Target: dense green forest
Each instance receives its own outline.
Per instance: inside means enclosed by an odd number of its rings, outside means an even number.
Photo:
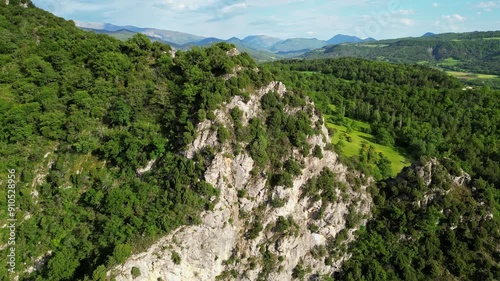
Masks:
[[[256,65],[248,55],[228,56],[227,52],[232,46],[223,43],[206,49],[195,48],[187,53],[179,51],[172,58],[169,46],[150,42],[144,35],[137,35],[124,43],[111,37],[80,31],[74,24],[32,7],[24,8],[10,0],[10,5],[0,4],[0,159],[1,179],[7,179],[7,169],[15,169],[17,185],[17,272],[22,272],[38,259],[47,261],[41,271],[22,275],[23,280],[45,280],[75,280],[90,276],[99,281],[106,267],[123,262],[132,251],[139,250],[157,237],[181,225],[199,223],[199,213],[214,206],[208,199],[219,192],[202,180],[203,172],[212,152],[208,150],[191,161],[179,154],[195,138],[195,124],[206,118],[214,118],[213,111],[220,104],[239,92],[243,84],[250,80],[255,87],[270,82],[271,75],[265,71],[242,70],[238,79],[223,80],[223,75],[232,71],[236,64],[252,70]],[[142,175],[137,174],[136,169],[146,166],[149,160],[156,160],[155,165],[160,167]],[[1,279],[8,280],[7,266],[2,266],[0,270]],[[7,228],[2,228],[0,239],[6,241],[9,234]],[[6,203],[2,198],[1,209],[7,210]],[[0,260],[5,265],[7,256],[2,254]],[[6,199],[6,189],[2,189],[1,196]],[[8,219],[2,215],[2,224]]]
[[[250,91],[278,79],[295,93],[282,98],[271,92],[261,99],[265,120],[251,119],[248,126],[241,125],[242,112],[234,108],[231,114],[234,131],[224,127],[216,128],[219,143],[249,143],[245,148],[256,162],[255,174],[270,166],[270,185],[290,185],[291,178],[300,172],[300,164],[292,160],[282,163],[280,156],[289,152],[292,146],[300,148],[302,153],[322,157],[321,149],[308,145],[306,137],[317,133],[318,127],[302,112],[290,117],[283,112],[286,105],[304,106],[309,95],[330,123],[347,124],[349,119],[366,122],[375,142],[398,148],[421,166],[428,165],[430,157],[436,157],[443,164],[433,163],[430,185],[425,184],[413,168],[406,168],[397,178],[390,178],[388,159],[365,145],[355,157],[340,157],[345,163],[379,180],[370,189],[375,205],[371,220],[349,247],[352,257],[332,278],[342,280],[498,280],[500,276],[499,254],[500,176],[499,134],[500,114],[500,92],[486,87],[467,90],[462,82],[440,71],[423,66],[397,65],[351,58],[301,61],[295,60],[259,65],[246,53],[233,56],[227,54],[234,46],[222,43],[209,47],[171,53],[170,46],[151,41],[143,35],[136,35],[124,42],[105,35],[82,31],[69,22],[29,5],[26,9],[16,0],[0,5],[0,182],[5,183],[10,169],[15,169],[17,192],[16,268],[21,280],[104,280],[107,269],[123,262],[133,252],[142,250],[159,237],[182,225],[200,223],[200,212],[213,209],[219,191],[204,181],[203,174],[214,153],[214,148],[208,147],[189,160],[181,153],[196,137],[195,127],[201,120],[215,120],[214,110],[235,95],[247,99]],[[472,176],[472,181],[466,186],[457,185],[451,176],[461,176],[461,168]],[[321,187],[329,191],[328,182],[335,182],[332,175],[326,172]],[[8,241],[8,228],[1,228],[0,241]],[[7,267],[1,266],[0,279],[9,280]],[[147,173],[140,172],[152,159],[155,167]],[[236,66],[242,66],[236,77],[227,78]],[[41,264],[38,271],[27,270],[30,265]],[[0,208],[7,210],[7,202],[1,199]],[[308,182],[304,191],[318,187]],[[6,264],[7,257],[2,250],[1,263]],[[0,191],[1,198],[7,198],[6,188]],[[338,249],[328,249],[330,259]],[[0,223],[7,224],[7,217],[1,216]],[[341,144],[333,148],[340,153]]]
[[[444,163],[432,169],[431,184],[427,186],[417,174],[415,167],[407,168],[397,178],[379,181],[371,190],[375,205],[374,216],[365,229],[360,230],[358,240],[350,246],[353,256],[334,277],[339,280],[496,280],[500,277],[500,256],[497,249],[500,242],[500,177],[499,131],[500,117],[500,91],[484,87],[476,90],[464,89],[461,82],[443,72],[422,66],[397,65],[351,58],[317,60],[295,60],[275,62],[268,65],[273,73],[296,91],[302,91],[312,98],[325,115],[332,116],[327,121],[340,124],[349,124],[352,119],[363,121],[371,125],[366,131],[373,135],[375,142],[400,147],[421,166],[427,165],[430,157],[438,157]],[[383,165],[373,148],[364,146],[355,157],[344,158],[345,162],[367,174],[381,173]],[[456,185],[450,176],[461,176],[461,168],[472,175],[472,182],[466,187]],[[424,202],[430,197],[428,205],[421,207],[419,202]],[[343,151],[337,146],[336,152]]]
[[[335,280],[488,280],[497,280],[500,276],[500,256],[498,249],[500,238],[498,194],[489,183],[481,179],[475,179],[467,186],[461,186],[452,178],[463,176],[449,159],[443,159],[441,164],[423,157],[417,167],[407,168],[394,180],[381,181],[371,191],[376,207],[373,212],[374,217],[359,233],[358,240],[350,246],[354,256],[344,264],[341,272],[335,274]],[[424,180],[419,173],[419,167],[424,173]]]
[[[402,148],[415,159],[424,156],[449,157],[474,176],[482,177],[498,187],[500,183],[500,155],[498,139],[499,134],[500,114],[498,107],[500,100],[499,91],[485,87],[475,90],[464,90],[462,83],[440,71],[421,66],[398,65],[380,62],[372,62],[362,59],[343,58],[339,59],[295,61],[282,61],[269,64],[273,72],[283,82],[299,91],[303,91],[314,99],[318,107],[325,113],[331,114],[334,122],[344,122],[343,118],[348,117],[369,123],[371,132],[378,143],[395,144]],[[334,105],[338,110],[332,112],[330,105]]]

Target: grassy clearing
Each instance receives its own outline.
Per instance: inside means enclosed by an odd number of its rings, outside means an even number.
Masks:
[[[451,71],[447,71],[448,74],[452,76],[456,77],[460,79],[493,79],[500,78],[496,75],[484,74],[471,73],[467,72]]]
[[[452,59],[454,58],[447,58],[445,59],[439,63],[440,66],[445,67],[450,67],[457,66],[460,62],[460,60]]]
[[[393,177],[405,167],[411,164],[407,158],[393,147],[381,145],[375,142],[373,135],[359,131],[363,128],[368,128],[370,124],[346,118],[349,121],[353,122],[352,125],[353,130],[348,135],[346,126],[334,124],[330,122],[326,122],[327,127],[337,130],[332,139],[332,143],[337,144],[344,133],[351,137],[351,141],[343,140],[344,145],[342,149],[342,152],[345,156],[350,157],[358,155],[363,142],[365,142],[374,147],[377,152],[380,152],[392,162],[391,168]],[[328,117],[326,114],[325,117],[328,121]]]
[[[471,73],[455,71],[446,71],[449,75],[462,79],[470,79],[477,78],[475,74]]]
[[[482,79],[491,79],[500,78],[497,75],[485,74],[477,74],[477,78]]]
[[[474,87],[478,87],[487,86],[496,89],[500,89],[500,76],[496,75],[486,74],[481,74],[465,72],[451,71],[447,71],[448,74],[455,77],[459,79],[467,85]]]

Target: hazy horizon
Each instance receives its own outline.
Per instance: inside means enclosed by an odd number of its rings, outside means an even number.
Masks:
[[[268,1],[246,0],[190,0],[186,1],[172,0],[157,0],[145,1],[129,0],[100,2],[96,0],[33,0],[35,5],[66,19],[86,23],[108,23],[121,26],[127,25],[176,31],[206,37],[214,37],[225,39],[233,37],[244,38],[251,35],[265,35],[282,39],[293,38],[315,38],[326,41],[336,34],[342,34],[368,38],[385,39],[412,36],[417,38],[427,32],[439,33],[500,30],[500,1],[485,1],[476,3],[460,0],[450,3],[431,1],[391,0],[352,0],[348,1],[302,0],[284,0]]]

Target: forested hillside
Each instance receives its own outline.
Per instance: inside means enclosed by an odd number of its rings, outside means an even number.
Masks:
[[[189,160],[179,154],[194,138],[195,125],[206,118],[213,118],[213,110],[221,103],[237,93],[250,79],[256,88],[271,79],[269,73],[252,71],[256,64],[247,54],[228,56],[231,46],[223,44],[204,49],[195,48],[189,52],[178,52],[172,58],[169,46],[150,42],[144,35],[137,35],[124,43],[111,37],[80,31],[74,24],[31,6],[24,8],[16,0],[0,4],[0,122],[0,171],[2,185],[6,186],[8,169],[15,169],[17,188],[17,232],[16,241],[17,263],[16,270],[26,281],[37,275],[37,280],[75,280],[105,272],[104,266],[111,266],[124,261],[131,252],[140,249],[160,235],[184,224],[196,224],[199,220],[199,213],[214,206],[209,198],[219,193],[201,178],[205,167],[202,160]],[[232,71],[236,64],[249,70],[240,70],[239,79],[224,80],[223,76]],[[139,169],[147,166],[150,160],[156,160],[154,166],[161,167],[142,175]],[[1,189],[1,209],[6,210],[6,188]],[[2,246],[9,235],[8,228],[1,228]],[[7,267],[1,266],[0,277],[8,281]],[[27,268],[34,264],[39,264],[38,272]],[[2,254],[0,259],[4,265],[8,256]],[[2,225],[8,218],[2,215]]]
[[[240,224],[242,241],[223,260],[211,254],[212,263],[225,266],[217,279],[277,280],[286,269],[294,279],[355,280],[500,280],[500,148],[500,92],[486,87],[466,90],[460,81],[440,71],[423,66],[397,65],[351,58],[301,61],[295,60],[259,65],[246,53],[241,54],[231,45],[222,42],[207,48],[173,52],[171,47],[138,34],[123,42],[109,36],[82,31],[71,23],[34,7],[29,1],[12,0],[0,3],[0,179],[0,208],[8,211],[7,188],[11,175],[15,175],[15,250],[16,254],[15,275],[5,266],[0,267],[1,280],[108,280],[107,273],[125,263],[131,255],[145,250],[155,242],[183,227],[199,225],[203,214],[237,213],[236,217],[211,223],[225,229]],[[7,264],[11,232],[6,226],[0,229],[1,264]],[[388,151],[415,164],[394,177],[391,169],[394,159]],[[184,262],[169,244],[164,247],[174,267]],[[134,266],[122,276],[151,278]],[[236,178],[248,180],[260,190],[246,190]],[[358,140],[356,155],[348,157],[346,147]],[[281,215],[286,211],[302,216],[301,220]],[[223,236],[216,232],[211,241],[218,245]],[[325,125],[337,142],[330,144]],[[0,224],[7,225],[9,217],[1,215]],[[203,249],[207,240],[193,241]],[[279,252],[289,246],[294,252]],[[216,204],[229,206],[215,210]],[[250,250],[238,252],[244,245]],[[298,248],[306,254],[297,256]],[[359,140],[352,136],[358,131]]]
[[[406,38],[383,40],[375,42],[326,46],[320,49],[314,50],[304,55],[305,58],[323,58],[346,57],[354,57],[385,61],[396,63],[415,64],[424,64],[452,71],[462,71],[500,75],[500,58],[499,54],[500,50],[500,31],[492,31],[490,32],[449,33],[417,38]]]
[[[381,180],[372,190],[376,207],[373,218],[359,234],[359,238],[350,248],[354,254],[335,277],[341,280],[497,280],[500,276],[500,256],[498,250],[500,239],[500,177],[499,131],[500,117],[500,91],[487,88],[467,89],[457,80],[440,71],[421,66],[397,65],[351,58],[276,62],[269,65],[275,75],[287,84],[313,98],[331,123],[355,127],[353,119],[366,122],[371,126],[362,129],[371,135],[374,143],[396,146],[413,159],[419,159],[416,166],[406,169],[395,179]],[[384,161],[376,153],[372,145],[364,143],[357,154],[344,160],[365,173],[377,176],[383,173]],[[350,141],[351,130],[336,146],[336,151],[342,152],[344,145]],[[440,158],[442,163],[429,159],[429,156]],[[463,170],[473,176],[469,180]]]
[[[345,122],[344,116],[369,123],[371,132],[378,143],[394,145],[402,148],[415,159],[424,156],[450,157],[468,172],[481,177],[496,185],[500,185],[500,154],[498,141],[500,118],[499,107],[500,95],[498,90],[492,90],[486,87],[474,90],[464,90],[464,86],[457,80],[440,71],[421,66],[400,65],[349,58],[300,61],[296,60],[276,62],[270,65],[277,76],[287,84],[305,92],[313,98],[324,113],[330,113],[333,122]],[[331,104],[337,109],[332,111]]]
[[[379,182],[372,192],[376,206],[373,219],[359,234],[359,239],[352,245],[353,256],[344,266],[341,272],[334,275],[337,280],[494,280],[500,277],[500,258],[498,247],[500,241],[499,224],[498,190],[494,190],[490,184],[481,179],[471,180],[466,174],[462,174],[447,158],[440,163],[434,159],[423,158],[410,168],[406,168],[396,179]]]

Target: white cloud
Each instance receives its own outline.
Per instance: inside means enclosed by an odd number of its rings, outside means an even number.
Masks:
[[[436,7],[440,6],[440,4],[436,2],[432,3],[433,8],[434,7]]]
[[[398,14],[403,15],[410,15],[415,13],[415,11],[411,9],[402,9],[398,11]]]
[[[203,8],[208,7],[215,4],[220,1],[214,0],[205,1],[199,0],[157,0],[152,4],[162,7],[179,11],[187,10],[188,11],[192,11]]]
[[[114,5],[116,4],[115,1],[101,2],[96,2],[92,1],[88,2],[80,0],[73,1],[71,0],[40,0],[35,3],[37,6],[46,7],[53,13],[59,15],[65,15],[73,13],[74,11],[87,12],[98,12],[106,9],[110,9]]]
[[[497,5],[498,4],[492,1],[488,1],[490,2],[481,2],[475,7],[482,8],[487,8],[496,7]]]
[[[466,18],[465,17],[458,14],[455,14],[451,15],[443,15],[442,18],[448,21],[453,22],[462,22],[466,20]]]
[[[313,2],[310,0],[274,0],[270,1],[258,0],[247,0],[243,1],[249,6],[258,7],[279,7],[284,8],[284,6],[291,4],[303,3],[308,2]],[[341,6],[356,6],[374,4],[366,0],[350,0],[348,1],[337,1],[334,5]]]
[[[413,20],[406,18],[402,18],[398,20],[400,21],[399,22],[407,26],[411,26],[414,25],[415,22]]]
[[[221,12],[224,13],[230,13],[236,10],[243,9],[247,8],[247,4],[244,2],[240,2],[242,3],[238,3],[226,6],[221,9]]]
[[[493,9],[500,8],[500,1],[495,1],[497,2],[492,1],[488,1],[486,2],[482,2],[478,3],[475,7],[479,9],[482,9],[487,12],[491,12]]]
[[[451,15],[443,15],[435,21],[434,26],[435,26],[441,29],[442,31],[447,32],[452,31],[456,32],[460,31],[464,29],[464,25],[463,24],[467,19],[467,18],[459,14],[453,14]]]

